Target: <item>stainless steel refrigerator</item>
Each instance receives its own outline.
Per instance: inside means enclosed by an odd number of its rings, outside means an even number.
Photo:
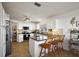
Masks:
[[[12,38],[11,33],[11,22],[8,20],[6,20],[6,56],[10,55],[11,53],[11,49],[12,43],[11,38],[12,40],[11,36]]]

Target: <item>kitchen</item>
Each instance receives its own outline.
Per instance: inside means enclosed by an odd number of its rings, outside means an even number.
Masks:
[[[78,11],[79,13],[79,3],[77,2],[72,2],[74,3],[68,2],[70,3],[65,2],[61,2],[59,3],[55,2],[47,3],[39,2],[41,3],[33,2],[1,2],[0,5],[1,10],[0,11],[0,16],[1,14],[0,20],[1,24],[0,22],[0,30],[1,34],[0,35],[1,39],[0,44],[0,56],[2,56],[4,57],[6,53],[9,54],[5,57],[10,57],[14,56],[13,57],[17,56],[18,57],[22,56],[29,57],[40,57],[38,56],[42,57],[43,56],[42,53],[44,50],[44,56],[48,56],[52,55],[52,57],[57,56],[75,56],[79,55],[77,52],[79,51],[78,44],[79,43],[78,40],[79,39],[78,36],[79,23],[78,22],[79,16]],[[71,51],[72,48],[72,52],[74,50],[76,50],[74,54],[70,53]],[[61,52],[60,54],[62,55],[58,55],[59,52]],[[59,39],[60,40],[59,41],[55,41],[57,40]],[[8,38],[6,41],[6,37]],[[75,42],[73,40],[74,38]],[[5,35],[7,34],[8,36]],[[61,40],[62,38],[62,41],[60,41]],[[74,45],[76,46],[71,46]],[[62,53],[63,51],[63,55]],[[10,43],[7,43],[8,42]],[[48,43],[50,44],[47,44]],[[57,49],[59,50],[56,50]],[[17,52],[14,52],[15,51]],[[8,53],[9,52],[11,53]],[[77,55],[74,55],[75,54]]]

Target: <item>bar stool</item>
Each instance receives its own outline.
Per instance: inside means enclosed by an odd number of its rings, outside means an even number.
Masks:
[[[65,35],[60,35],[59,40],[58,40],[60,45],[61,45],[62,50],[63,48],[63,43]]]
[[[58,35],[53,35],[52,46],[52,47],[55,46],[54,48],[58,46],[58,39],[59,39]]]
[[[59,35],[53,35],[52,47],[52,51],[55,57],[56,52],[58,48],[59,40],[58,42],[59,38]]]
[[[48,49],[48,53],[50,53],[51,44],[51,40],[50,42],[47,43],[47,42],[40,44],[41,49],[39,57],[40,56],[43,54],[46,55],[46,49]],[[43,50],[44,48],[44,52],[42,52]]]
[[[52,43],[52,52],[54,55],[55,57],[56,51],[58,48],[58,41],[54,41],[56,40],[52,41],[51,45]]]
[[[58,38],[56,38],[55,40],[57,43],[56,47],[58,50],[55,51],[58,51],[59,56],[62,53],[62,49],[63,49],[63,44],[62,44],[64,39],[64,35],[57,35]],[[61,45],[59,46],[59,44]],[[61,46],[61,47],[60,46]]]

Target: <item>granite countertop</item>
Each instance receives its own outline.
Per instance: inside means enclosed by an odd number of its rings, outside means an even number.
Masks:
[[[31,34],[27,32],[28,33],[17,33],[20,34]]]
[[[47,35],[46,36],[49,34],[47,32],[43,32],[39,33],[39,32],[36,33],[32,32],[35,34]]]
[[[45,32],[44,32],[38,34],[47,35],[49,34]]]
[[[29,37],[32,39],[36,41],[43,41],[47,39],[39,40],[38,40],[32,37]]]

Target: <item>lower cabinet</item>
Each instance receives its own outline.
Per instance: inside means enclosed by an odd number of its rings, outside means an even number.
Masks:
[[[23,34],[18,34],[17,38],[17,42],[23,42]]]

